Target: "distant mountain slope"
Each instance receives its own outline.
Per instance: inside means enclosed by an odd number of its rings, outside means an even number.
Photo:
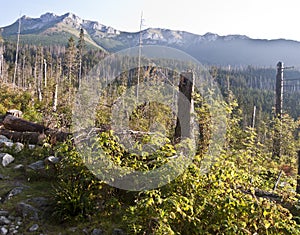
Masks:
[[[206,64],[227,65],[242,66],[246,65],[263,66],[275,66],[278,61],[281,60],[290,65],[298,65],[300,62],[300,42],[282,39],[274,40],[270,40],[252,39],[246,36],[240,35],[236,35],[220,36],[216,34],[208,33],[204,35],[198,35],[183,31],[176,31],[167,29],[149,28],[141,32],[142,34],[143,45],[161,45],[176,48],[182,50],[196,58],[201,62]],[[117,30],[94,21],[84,20],[74,14],[70,13],[58,16],[52,13],[47,13],[37,18],[32,18],[24,16],[21,19],[21,40],[26,43],[33,44],[42,44],[46,45],[53,44],[62,44],[66,45],[67,41],[70,36],[78,37],[80,28],[84,28],[86,41],[90,47],[98,48],[106,50],[110,52],[115,52],[130,47],[138,45],[139,37],[140,32],[130,33]],[[16,36],[18,29],[18,20],[10,26],[2,27],[2,35],[5,40],[16,40]]]

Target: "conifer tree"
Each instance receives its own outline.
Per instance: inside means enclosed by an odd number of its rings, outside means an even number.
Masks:
[[[76,50],[74,38],[71,36],[68,41],[66,53],[66,59],[65,63],[67,72],[67,77],[69,85],[75,85],[75,79],[76,63]]]
[[[84,30],[81,28],[79,36],[79,39],[77,47],[78,51],[78,65],[79,63],[78,72],[78,87],[79,87],[81,82],[82,76],[82,61],[84,53],[85,47]]]

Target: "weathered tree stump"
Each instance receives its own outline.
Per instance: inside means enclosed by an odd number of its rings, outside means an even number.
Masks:
[[[179,90],[178,101],[178,116],[176,125],[175,130],[175,140],[179,140],[182,138],[190,138],[191,136],[191,114],[193,111],[193,107],[192,94],[194,90],[194,74],[191,72],[185,72],[187,73],[182,73],[180,76]]]

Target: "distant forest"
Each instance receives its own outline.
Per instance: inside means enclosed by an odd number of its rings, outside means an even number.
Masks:
[[[86,47],[83,33],[76,42],[74,38],[70,37],[67,45],[63,46],[59,45],[53,46],[20,45],[19,49],[17,65],[15,65],[16,49],[16,44],[11,42],[1,42],[0,47],[0,54],[4,55],[0,58],[0,78],[2,82],[12,83],[21,88],[33,90],[41,101],[43,95],[51,97],[55,91],[55,86],[58,86],[57,92],[63,94],[75,91],[79,84],[81,78],[85,77],[90,70],[102,59],[106,56],[106,52],[100,50],[90,49]],[[229,90],[233,92],[243,113],[243,126],[248,126],[253,122],[252,118],[254,106],[256,106],[257,114],[257,124],[267,120],[272,116],[275,103],[275,88],[276,68],[262,68],[249,66],[247,67],[229,68],[214,66],[207,66],[212,76],[219,85],[225,98],[228,94]],[[296,70],[286,70],[284,74],[284,79],[292,79],[299,78],[299,80],[287,81],[284,84],[284,101],[283,110],[296,120],[300,115],[300,108],[299,104],[300,92],[300,72]],[[65,99],[62,99],[60,103],[58,100],[58,108],[65,105]]]

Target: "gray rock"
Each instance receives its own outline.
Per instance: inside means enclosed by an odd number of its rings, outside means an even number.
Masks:
[[[26,201],[34,205],[37,209],[44,210],[48,207],[50,206],[49,200],[47,198],[43,197],[34,197],[36,198],[31,198]]]
[[[6,216],[0,216],[0,225],[9,225],[11,222]]]
[[[0,136],[0,143],[7,142],[13,142],[5,136],[1,135]]]
[[[7,235],[8,233],[8,229],[4,227],[1,227],[0,230],[0,234],[3,235]]]
[[[8,216],[9,214],[9,212],[8,211],[0,210],[0,216]]]
[[[13,168],[16,170],[23,170],[24,169],[24,165],[20,164],[17,165]]]
[[[11,155],[7,153],[0,153],[0,159],[2,163],[2,164],[5,168],[7,166],[14,161],[14,157]]]
[[[116,228],[115,228],[112,233],[114,235],[125,235],[124,231],[122,229]]]
[[[45,161],[46,164],[50,164],[49,163],[54,165],[60,162],[60,158],[54,156],[50,156],[46,158]]]
[[[13,220],[14,222],[15,218],[13,215],[9,215],[7,218],[12,221]]]
[[[33,145],[28,145],[28,147],[31,151],[32,150],[37,146]]]
[[[21,214],[23,218],[24,218],[28,217],[33,220],[38,220],[39,218],[39,210],[32,206],[26,203],[22,202],[21,202],[17,204],[16,209],[17,213]]]
[[[91,234],[92,235],[103,235],[104,234],[103,230],[99,229],[94,229]]]
[[[7,201],[8,200],[17,195],[21,193],[22,191],[23,193],[24,188],[22,187],[17,187],[15,188],[10,191],[9,192],[6,197]]]
[[[33,163],[28,166],[30,168],[33,170],[36,170],[34,171],[45,169],[45,166],[44,161],[40,160],[38,161]]]
[[[39,229],[39,225],[37,224],[32,225],[29,229],[29,232],[34,232],[38,230]]]
[[[21,143],[18,142],[14,144],[13,147],[15,152],[17,153],[21,152],[24,148],[24,145]]]
[[[0,147],[3,148],[5,147],[11,149],[14,145],[14,143],[7,141],[3,141],[0,143]]]
[[[0,141],[0,146],[1,148],[5,147],[11,149],[15,149],[13,150],[17,153],[23,150],[24,149],[24,145],[23,144],[18,142],[16,143],[15,143],[8,141],[2,141],[1,143]]]
[[[72,227],[68,229],[70,232],[75,233],[77,229],[77,227]]]

